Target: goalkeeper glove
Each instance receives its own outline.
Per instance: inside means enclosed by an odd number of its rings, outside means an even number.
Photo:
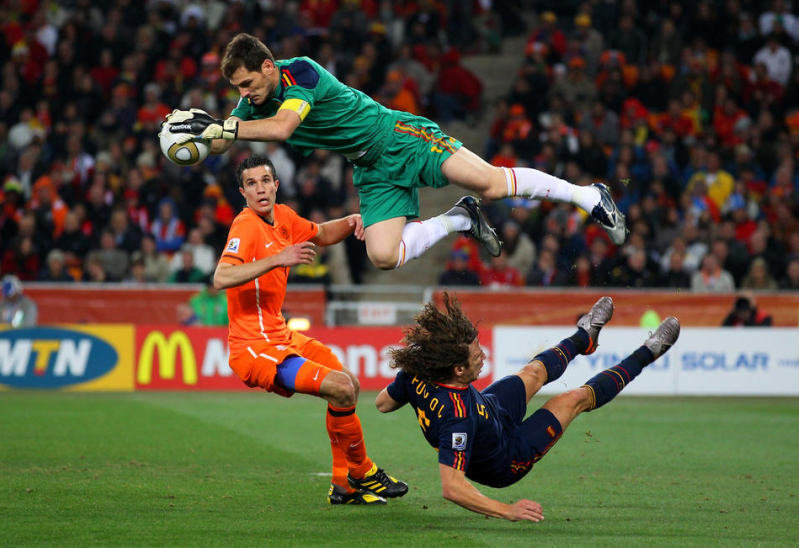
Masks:
[[[183,143],[193,139],[217,139],[236,140],[238,130],[238,120],[231,119],[223,120],[214,118],[204,111],[195,108],[188,111],[175,110],[172,114],[168,115],[166,127],[172,133],[181,133],[176,142]]]

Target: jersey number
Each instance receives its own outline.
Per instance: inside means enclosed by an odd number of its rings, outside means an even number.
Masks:
[[[427,428],[430,424],[430,420],[426,417],[424,410],[418,410],[418,420],[421,428],[425,433]]]

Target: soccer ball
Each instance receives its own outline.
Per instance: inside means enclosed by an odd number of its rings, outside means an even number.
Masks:
[[[206,139],[194,139],[182,144],[177,143],[177,139],[180,134],[172,133],[167,128],[168,124],[164,124],[159,135],[160,139],[160,146],[163,153],[172,163],[181,166],[189,166],[197,164],[201,162],[208,156],[210,149],[210,140]]]

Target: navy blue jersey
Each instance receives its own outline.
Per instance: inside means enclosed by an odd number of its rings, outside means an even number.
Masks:
[[[387,389],[389,396],[400,404],[409,403],[413,407],[424,435],[430,445],[439,451],[438,462],[465,472],[466,477],[484,485],[499,486],[506,484],[510,467],[509,456],[512,452],[510,446],[516,424],[499,403],[495,395],[481,393],[470,385],[465,388],[457,388],[435,383],[424,382],[401,371]]]

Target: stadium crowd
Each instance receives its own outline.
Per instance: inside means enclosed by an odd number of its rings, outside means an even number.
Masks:
[[[213,271],[231,221],[241,204],[232,167],[254,151],[269,154],[281,181],[279,199],[315,222],[358,210],[349,164],[342,157],[320,150],[306,158],[278,143],[236,143],[227,153],[186,169],[170,164],[160,152],[157,136],[161,120],[174,108],[199,107],[218,117],[227,117],[239,98],[219,72],[220,53],[235,33],[250,32],[268,44],[279,59],[308,54],[343,81],[393,108],[422,114],[440,122],[477,119],[482,108],[482,80],[461,64],[461,55],[502,50],[502,36],[529,31],[525,60],[498,106],[483,153],[494,165],[535,167],[574,182],[607,181],[628,220],[629,240],[619,249],[572,207],[509,198],[487,209],[505,242],[505,254],[488,262],[482,259],[474,241],[458,238],[442,284],[557,286],[690,287],[698,291],[799,288],[799,234],[796,161],[799,144],[799,71],[794,71],[792,52],[799,37],[799,20],[783,0],[766,3],[745,0],[551,3],[560,10],[539,12],[532,32],[522,26],[521,2],[434,0],[280,0],[245,2],[163,0],[136,2],[6,0],[0,13],[5,47],[0,50],[0,175],[0,271],[26,281],[201,282]],[[294,269],[292,281],[359,283],[366,259],[364,245],[352,238],[319,254],[317,263]]]
[[[501,229],[506,252],[487,263],[479,259],[475,244],[463,238],[456,242],[448,268],[440,283],[491,286],[608,286],[639,288],[689,288],[698,292],[714,291],[799,289],[799,176],[796,165],[799,142],[799,71],[793,70],[799,22],[786,1],[757,2],[740,0],[686,2],[625,0],[618,2],[584,2],[567,14],[544,11],[528,38],[524,62],[498,108],[484,153],[496,166],[527,165],[583,185],[605,180],[626,217],[630,233],[624,245],[617,249],[596,225],[585,225],[585,215],[570,206],[513,199],[492,206],[491,219]]]

